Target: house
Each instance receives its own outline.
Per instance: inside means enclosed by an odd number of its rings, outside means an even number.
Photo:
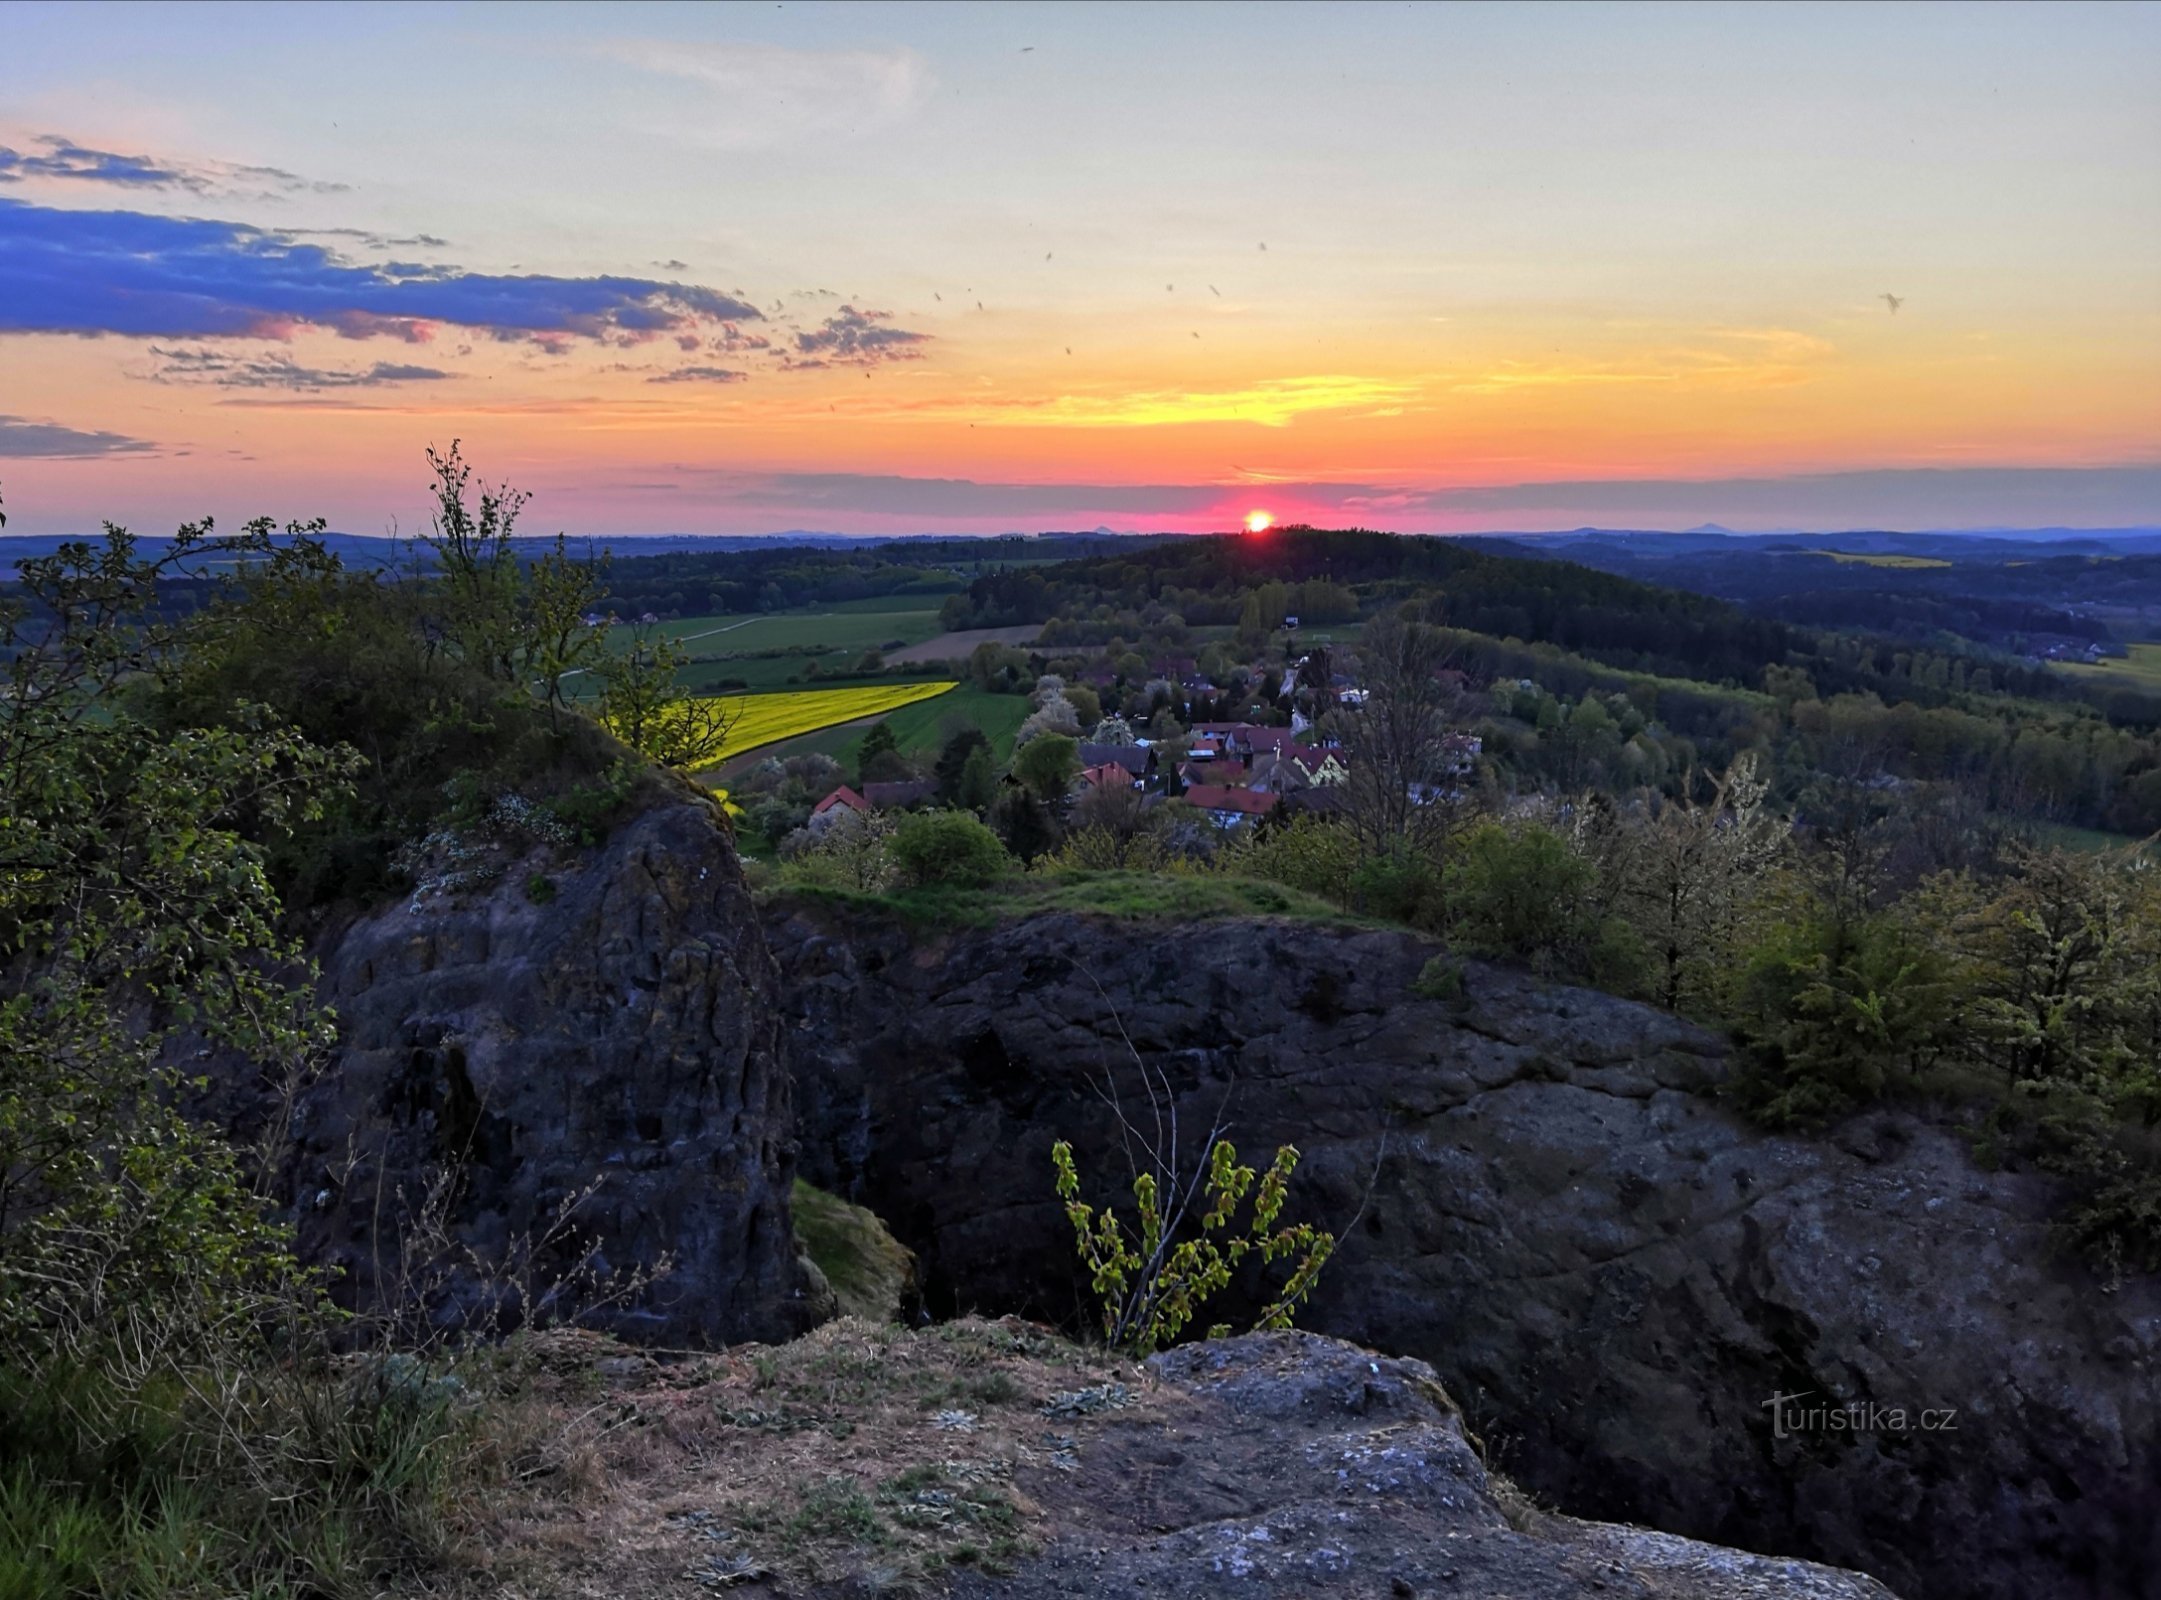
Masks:
[[[846,785],[842,785],[818,801],[812,808],[806,827],[812,835],[821,838],[844,818],[868,816],[873,809],[864,796]]]
[[[1080,776],[1080,783],[1088,789],[1122,789],[1138,787],[1139,780],[1133,778],[1122,764],[1106,762],[1082,768]]]
[[[1228,829],[1243,826],[1274,808],[1278,797],[1243,788],[1211,784],[1196,784],[1188,787],[1184,798],[1204,812],[1217,827]]]
[[[1197,782],[1222,786],[1246,786],[1252,769],[1245,763],[1225,758],[1212,760],[1189,760],[1179,766],[1179,776],[1182,782],[1189,784]]]
[[[1444,735],[1442,742],[1444,770],[1450,775],[1458,778],[1469,776],[1474,770],[1476,761],[1482,753],[1482,736],[1474,734],[1453,733]]]
[[[1158,765],[1157,757],[1152,749],[1140,744],[1122,745],[1082,742],[1078,747],[1078,757],[1084,769],[1109,764],[1120,766],[1137,784],[1155,775]]]
[[[868,814],[872,807],[865,797],[849,786],[843,784],[817,802],[812,808],[811,815],[813,819],[823,816],[837,807],[851,810],[859,814]]]
[[[937,787],[935,781],[924,779],[866,782],[863,787],[863,797],[871,807],[882,810],[908,809],[934,798]]]

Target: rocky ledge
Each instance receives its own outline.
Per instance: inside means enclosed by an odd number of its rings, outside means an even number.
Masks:
[[[626,821],[601,846],[576,852],[472,847],[407,899],[359,918],[317,942],[321,995],[337,1012],[339,1039],[328,1065],[292,1102],[283,1171],[305,1257],[336,1270],[335,1293],[355,1306],[485,1329],[513,1327],[537,1306],[558,1319],[576,1301],[604,1301],[596,1320],[628,1336],[684,1345],[787,1336],[812,1324],[820,1310],[789,1225],[793,1150],[788,1078],[778,1053],[777,978],[727,834],[709,803],[685,798]],[[228,1081],[220,1114],[244,1131],[282,1110],[269,1085]]]
[[[1262,921],[1151,927],[1060,915],[931,936],[895,920],[783,901],[767,907],[767,933],[780,965],[806,1178],[876,1211],[920,1258],[930,1304],[1073,1319],[1085,1300],[1068,1227],[1052,1194],[1051,1142],[1071,1139],[1097,1201],[1127,1182],[1108,1086],[1136,1118],[1148,1105],[1137,1062],[1146,1062],[1191,1149],[1219,1115],[1248,1159],[1289,1141],[1303,1150],[1292,1214],[1348,1233],[1304,1324],[1432,1362],[1514,1477],[1567,1511],[1868,1570],[1903,1592],[1934,1597],[2112,1597],[2151,1592],[2161,1565],[2161,1294],[2149,1280],[2109,1287],[2057,1246],[2051,1185],[2037,1174],[1980,1170],[1955,1134],[1907,1113],[1870,1113],[1823,1138],[1771,1138],[1722,1111],[1712,1091],[1725,1069],[1718,1041],[1658,1011],[1468,962],[1455,999],[1421,999],[1412,986],[1436,947],[1411,935]]]

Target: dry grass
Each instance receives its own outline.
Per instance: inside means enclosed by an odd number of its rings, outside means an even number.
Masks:
[[[1036,1549],[1048,1530],[1022,1481],[1072,1466],[1081,1438],[1104,1416],[1130,1419],[1169,1402],[1137,1369],[1022,1322],[967,1319],[914,1332],[846,1317],[787,1345],[674,1357],[636,1351],[591,1334],[561,1331],[512,1342],[496,1359],[489,1402],[500,1486],[461,1517],[449,1561],[428,1591],[552,1600],[603,1596],[765,1592],[761,1579],[789,1588],[855,1574],[883,1591],[921,1589],[955,1566],[998,1570]]]

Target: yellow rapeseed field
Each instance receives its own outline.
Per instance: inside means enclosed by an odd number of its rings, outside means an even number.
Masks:
[[[732,697],[727,701],[736,718],[720,753],[701,765],[709,767],[766,744],[866,717],[877,716],[946,692],[955,686],[951,681],[764,693]]]

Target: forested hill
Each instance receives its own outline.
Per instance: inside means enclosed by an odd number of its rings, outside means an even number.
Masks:
[[[1431,622],[1485,635],[1550,644],[1614,667],[1715,683],[1759,685],[1767,664],[1806,666],[1821,690],[1894,689],[1897,698],[1928,700],[1928,690],[1884,650],[1750,612],[1726,600],[1646,583],[1564,561],[1513,555],[1479,540],[1291,528],[1260,537],[1154,541],[1076,560],[985,573],[946,604],[950,627],[1000,626],[1087,615],[1103,607],[1132,612],[1156,605],[1194,625],[1237,622],[1247,593],[1265,584],[1341,587],[1366,611],[1393,600],[1420,600]],[[1996,662],[1995,681],[2003,690],[2043,698],[2074,698],[2072,690],[2048,673]]]

